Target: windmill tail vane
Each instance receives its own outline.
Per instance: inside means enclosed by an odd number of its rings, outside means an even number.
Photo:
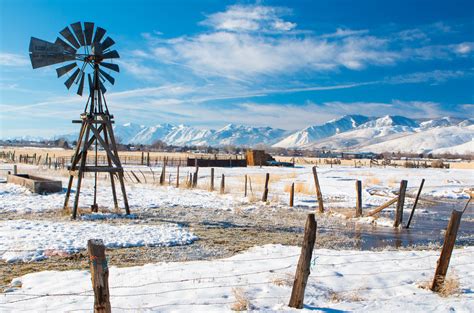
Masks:
[[[114,86],[115,79],[110,72],[119,72],[119,66],[112,61],[120,57],[117,51],[112,48],[116,41],[106,35],[106,30],[100,27],[95,27],[93,22],[76,22],[61,30],[54,43],[33,37],[30,39],[29,52],[30,58],[33,69],[64,63],[56,69],[57,77],[67,76],[64,83],[67,89],[71,88],[73,84],[77,86],[77,95],[82,96],[84,91],[86,76],[89,89],[89,95],[81,119],[72,122],[81,124],[76,147],[69,168],[69,180],[64,203],[64,209],[68,208],[69,199],[74,178],[77,177],[77,184],[72,215],[74,220],[78,214],[80,191],[84,173],[93,172],[95,178],[93,203],[90,207],[92,211],[98,211],[97,196],[98,173],[109,173],[110,181],[115,208],[118,208],[118,201],[114,182],[117,178],[121,188],[123,201],[126,213],[130,214],[124,181],[124,171],[120,161],[113,129],[113,116],[109,112],[104,95],[107,90],[105,86],[106,81]],[[105,152],[106,164],[99,164],[98,154],[99,146]],[[95,151],[93,164],[89,164],[87,156],[91,149]]]

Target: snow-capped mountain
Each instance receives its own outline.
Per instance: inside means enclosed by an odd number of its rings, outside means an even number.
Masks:
[[[233,124],[229,124],[217,130],[209,129],[203,129],[185,125],[159,124],[152,126],[147,126],[130,123],[114,125],[115,135],[123,144],[151,144],[159,139],[167,144],[181,146],[187,145],[220,146],[231,145],[247,147],[253,147],[260,144],[276,147],[310,149],[324,149],[346,151],[398,152],[469,153],[474,153],[474,118],[442,117],[441,118],[416,120],[401,116],[370,117],[359,115],[347,115],[320,125],[309,126],[293,132],[271,127],[256,127]],[[64,138],[69,141],[77,140],[77,134],[69,134],[50,138],[53,139]],[[7,138],[20,140],[26,138]]]
[[[273,145],[275,147],[289,148],[300,147],[310,144],[318,140],[326,138],[355,128],[367,122],[371,119],[369,117],[358,115],[346,115],[341,118],[332,120],[320,125],[310,126],[294,133]]]

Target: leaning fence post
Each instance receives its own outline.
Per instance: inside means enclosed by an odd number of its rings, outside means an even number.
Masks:
[[[90,260],[90,268],[93,291],[94,291],[94,313],[111,313],[111,308],[109,296],[109,291],[108,278],[109,274],[107,260],[105,254],[105,247],[101,239],[90,239],[88,242],[88,252]]]
[[[399,227],[399,225],[401,225],[403,218],[403,212],[405,196],[407,186],[407,182],[406,180],[402,180],[400,184],[400,188],[397,203],[396,212],[395,216],[394,227]]]
[[[408,229],[412,220],[420,195],[425,181],[425,179],[422,179],[417,195],[415,199],[411,213],[408,221],[406,227]]]
[[[314,213],[308,214],[305,229],[303,243],[300,256],[296,270],[289,306],[291,307],[300,309],[303,308],[304,298],[304,294],[308,278],[310,274],[310,267],[312,256],[312,254],[316,238],[316,233],[317,225]]]
[[[292,183],[290,190],[290,195],[289,206],[292,207],[293,207],[294,203],[294,183]]]
[[[268,195],[268,187],[270,175],[269,173],[266,173],[265,183],[264,190],[262,197],[262,201],[265,202],[267,201]]]
[[[444,241],[442,249],[437,265],[434,277],[431,288],[432,291],[437,292],[440,290],[444,282],[447,272],[450,260],[456,239],[457,233],[459,228],[462,215],[462,212],[453,210],[451,216],[445,235]]]
[[[316,192],[318,201],[319,213],[323,213],[324,212],[324,208],[322,195],[320,187],[317,173],[316,168],[316,166],[313,166],[312,170],[315,183]]]
[[[361,217],[362,215],[362,184],[360,180],[357,180],[356,183],[356,217]]]

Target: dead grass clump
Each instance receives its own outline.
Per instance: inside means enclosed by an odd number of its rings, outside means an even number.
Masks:
[[[295,190],[295,194],[301,194],[310,195],[314,194],[314,187],[309,184],[301,182],[296,182],[294,192]],[[289,193],[291,189],[291,184],[289,185],[285,185],[284,190],[284,191]]]
[[[232,293],[235,298],[235,302],[231,305],[231,310],[236,311],[245,311],[251,309],[252,307],[248,298],[248,297],[242,288],[232,288]]]
[[[285,273],[285,274],[278,276],[275,277],[270,281],[277,286],[292,286],[294,278],[293,278],[292,274],[288,273]]]
[[[456,296],[461,294],[460,283],[459,278],[455,272],[453,272],[448,276],[447,276],[438,293],[441,297],[443,297]],[[431,281],[427,281],[420,284],[419,283],[419,288],[426,289],[430,289],[432,284],[432,282]]]
[[[347,292],[337,292],[333,291],[329,292],[328,298],[331,302],[335,303],[342,302],[354,302],[365,301],[363,300],[365,299],[360,296],[358,291],[356,290],[357,291]]]
[[[363,182],[364,186],[370,186],[379,185],[381,184],[381,180],[379,178],[375,177],[368,177],[370,178],[366,178]]]

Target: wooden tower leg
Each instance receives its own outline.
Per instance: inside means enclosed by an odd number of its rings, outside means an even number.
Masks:
[[[118,174],[119,182],[121,186],[121,189],[124,203],[126,214],[129,215],[130,211],[126,192],[125,187],[123,175],[124,177],[124,174],[123,169],[119,158],[115,139],[113,129],[111,126],[110,120],[108,120],[108,121],[105,125],[106,130],[109,135],[111,143],[111,147],[113,151],[113,153],[116,157],[117,162],[119,162],[115,165],[120,168],[120,171],[116,174]]]
[[[90,130],[88,122],[85,122],[86,124],[85,128],[86,126],[84,145],[81,152],[81,162],[78,173],[78,176],[76,192],[74,204],[72,216],[73,219],[76,219],[80,193],[82,178],[87,158],[87,151],[89,147],[89,134]]]
[[[74,153],[72,161],[70,170],[73,171],[77,168],[76,167],[78,160],[78,156],[82,142],[82,141],[84,134],[85,127],[85,123],[83,122],[81,126],[81,128],[77,142],[76,147],[75,153]],[[63,209],[67,209],[71,191],[74,177],[74,175],[70,174],[69,180],[64,202]]]
[[[115,185],[114,178],[114,173],[112,172],[110,172],[110,178],[112,191],[114,204],[114,208],[117,209],[118,209],[118,203],[117,198]],[[107,145],[109,144],[107,128],[104,128],[103,133],[104,131],[104,138],[105,142]],[[106,155],[109,168],[110,167],[112,167],[112,163],[109,155],[107,153]]]

